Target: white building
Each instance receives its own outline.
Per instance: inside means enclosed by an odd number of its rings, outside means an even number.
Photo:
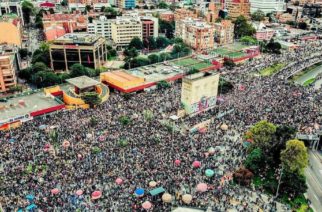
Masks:
[[[91,34],[98,34],[106,38],[106,40],[108,40],[112,39],[112,27],[111,29],[112,23],[116,20],[114,19],[108,19],[104,16],[100,16],[98,20],[93,20],[93,23],[88,23],[87,28],[87,32]]]
[[[19,0],[0,0],[0,16],[4,15],[5,14],[14,13],[18,15],[21,19],[23,24],[23,14],[21,5],[21,1]]]
[[[112,23],[111,27],[112,33],[112,37],[113,41],[118,47],[122,47],[127,46],[134,37],[139,37],[142,41],[142,23],[139,17],[117,17],[117,19]]]
[[[282,12],[286,11],[286,5],[285,0],[249,0],[251,4],[251,10],[250,8],[251,13],[255,12],[258,10],[260,10],[264,12],[265,14],[273,12]]]

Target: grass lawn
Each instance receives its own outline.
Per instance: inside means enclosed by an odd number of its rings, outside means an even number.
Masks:
[[[201,61],[191,58],[187,58],[185,59],[181,59],[180,61],[180,59],[176,61],[172,62],[175,64],[179,66],[189,66],[193,64],[199,63]]]
[[[211,65],[211,64],[203,62],[199,63],[198,63],[191,66],[191,68],[194,68],[200,70],[207,68],[213,65]]]
[[[315,78],[312,78],[308,80],[303,83],[304,88],[305,87],[311,85],[314,81],[315,83]]]
[[[313,70],[319,66],[322,65],[321,61],[320,63],[318,63],[303,70],[297,73],[290,78],[292,79],[290,80],[295,81],[302,76],[307,73]]]
[[[226,54],[230,52],[228,49],[224,48],[216,48],[218,49],[214,49],[214,50],[210,52],[213,53],[217,54],[222,55]]]
[[[232,52],[225,55],[226,56],[230,58],[239,58],[245,56],[245,53],[241,52]]]
[[[286,64],[279,63],[277,64],[275,64],[271,66],[261,70],[260,73],[260,75],[265,77],[268,76],[269,76],[280,71],[285,65]]]

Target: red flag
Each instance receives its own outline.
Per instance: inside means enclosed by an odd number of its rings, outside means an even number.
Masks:
[[[91,62],[89,54],[87,57],[88,63],[92,63]]]

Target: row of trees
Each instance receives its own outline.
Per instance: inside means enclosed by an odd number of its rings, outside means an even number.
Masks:
[[[308,156],[307,149],[302,141],[294,140],[296,129],[292,127],[283,125],[280,127],[266,121],[261,121],[250,128],[250,130],[245,133],[244,139],[251,144],[248,148],[248,154],[244,164],[245,168],[254,175],[254,184],[269,193],[279,195],[284,200],[290,197],[292,201],[297,198],[301,198],[306,191],[307,187],[305,181],[304,170],[308,164]],[[280,188],[278,191],[278,184],[280,183]],[[240,178],[237,179],[240,183]]]
[[[173,44],[173,48],[171,52],[169,53],[151,54],[146,57],[144,56],[139,56],[139,51],[138,53],[137,47],[140,48],[144,45],[140,39],[138,38],[133,38],[128,48],[125,49],[123,53],[125,57],[124,61],[125,61],[124,69],[129,69],[156,63],[163,61],[185,56],[189,55],[191,53],[191,49],[185,44],[181,38],[177,38],[169,40],[169,39],[162,37],[160,37],[156,39],[156,46],[163,47],[169,43],[169,44]]]
[[[128,49],[135,48],[138,50],[142,50],[144,48],[151,50],[159,49],[167,47],[171,42],[172,41],[167,38],[162,36],[160,36],[156,38],[155,39],[152,35],[145,40],[141,41],[141,39],[137,37],[133,38],[129,44],[128,47]]]

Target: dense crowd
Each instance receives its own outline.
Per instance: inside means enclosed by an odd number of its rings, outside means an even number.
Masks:
[[[10,132],[0,132],[0,160],[1,164],[0,203],[5,211],[13,211],[19,208],[24,208],[33,203],[40,211],[107,211],[143,211],[142,202],[151,201],[153,211],[170,211],[173,206],[186,205],[180,198],[185,194],[192,194],[193,199],[189,206],[216,211],[223,211],[230,209],[252,211],[256,208],[266,211],[278,211],[276,204],[272,199],[263,200],[260,193],[230,184],[232,173],[240,166],[245,154],[241,134],[251,125],[258,121],[266,119],[276,124],[285,124],[295,126],[298,130],[314,132],[314,123],[322,123],[318,108],[322,95],[311,88],[304,88],[291,84],[281,78],[298,67],[298,60],[310,62],[312,54],[322,50],[321,42],[317,41],[304,46],[293,52],[280,55],[265,55],[261,58],[237,67],[233,70],[221,70],[225,78],[234,83],[233,90],[220,96],[222,100],[216,108],[192,117],[188,117],[173,121],[168,118],[177,113],[180,103],[181,83],[174,83],[170,88],[125,96],[116,92],[111,94],[108,101],[94,109],[67,111],[63,111],[33,120]],[[255,77],[253,73],[276,62],[291,64],[272,77]],[[163,202],[160,196],[153,196],[148,193],[151,180],[156,182],[155,187],[162,187],[173,196],[171,204]],[[196,124],[212,118],[212,122],[205,132],[189,133],[189,129]],[[196,186],[200,183],[208,183],[208,192],[196,192]],[[145,188],[145,194],[142,198],[134,194],[135,188]],[[215,118],[217,113],[232,110],[232,112],[219,119]],[[212,178],[205,175],[205,169],[215,170],[215,174]],[[103,195],[99,198],[90,198],[93,191],[100,191]],[[129,117],[131,121],[127,124],[120,122],[120,117]],[[200,161],[201,167],[195,169],[192,165],[194,161]],[[147,118],[145,111],[151,111],[153,117]],[[228,130],[221,130],[223,122],[228,126]],[[213,154],[207,151],[212,147],[216,150]],[[25,198],[29,195],[34,196],[29,201]],[[122,179],[122,183],[115,183],[118,178]],[[76,194],[77,190],[83,190],[81,195]],[[121,141],[126,141],[127,145],[120,145]],[[67,140],[69,145],[63,145]],[[177,159],[181,163],[174,163]],[[288,210],[283,205],[283,210]],[[169,125],[173,126],[169,131]]]

